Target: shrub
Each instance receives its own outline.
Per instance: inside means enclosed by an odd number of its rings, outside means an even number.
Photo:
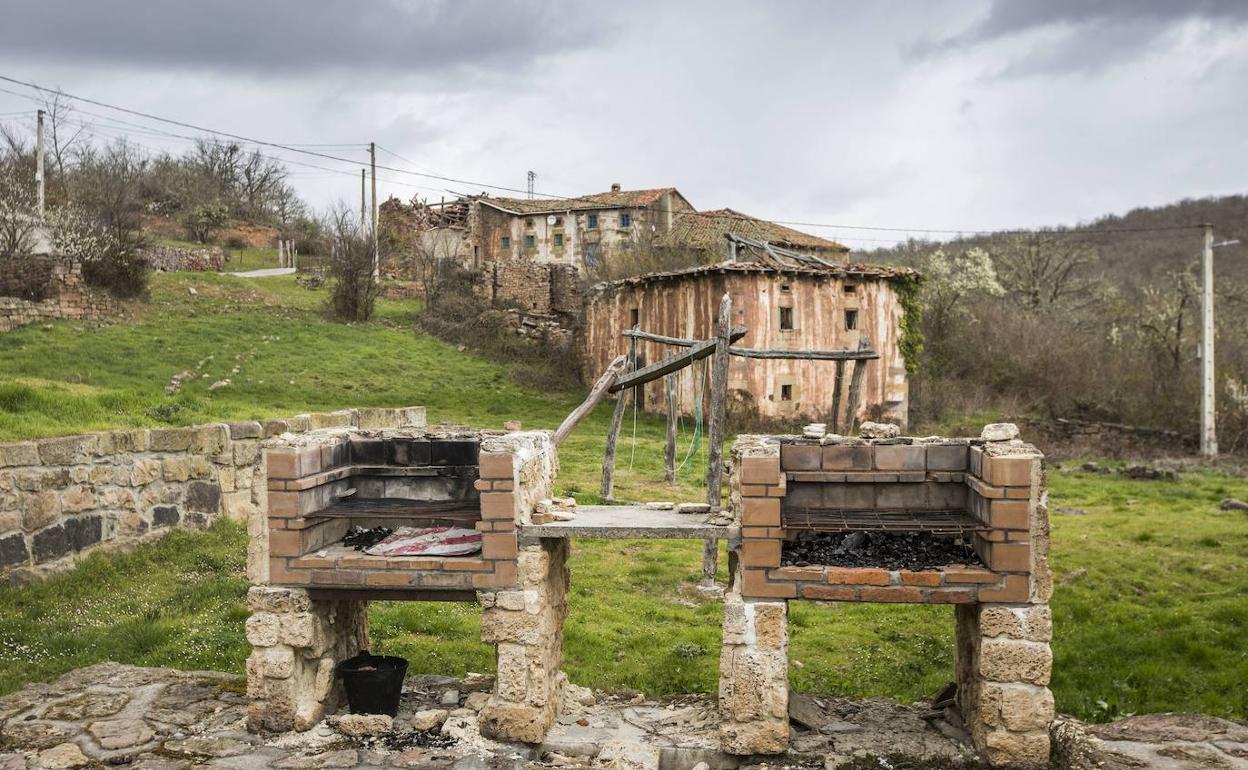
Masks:
[[[250,244],[246,239],[239,234],[233,233],[226,237],[224,244],[226,248],[237,250],[241,250],[249,248]]]
[[[331,285],[329,301],[329,311],[334,318],[344,321],[357,322],[367,321],[372,316],[380,286],[374,275],[374,253],[371,241],[363,235],[347,216],[341,215],[334,218],[332,225],[333,240],[327,265]]]
[[[98,250],[84,258],[82,262],[82,275],[86,284],[107,290],[111,294],[120,298],[133,298],[146,295],[148,286],[148,265],[142,254],[141,243],[124,243],[115,239],[105,239]]]

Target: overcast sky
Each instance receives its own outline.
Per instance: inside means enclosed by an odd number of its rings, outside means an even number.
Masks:
[[[677,186],[698,209],[728,207],[772,219],[890,227],[964,229],[1066,224],[1188,197],[1246,192],[1248,176],[1248,2],[1232,0],[971,0],[891,2],[486,2],[482,0],[295,1],[237,0],[0,0],[0,74],[166,117],[280,143],[380,143],[380,164],[523,189],[527,170],[536,171],[538,192],[569,196],[600,191],[617,181],[627,188]],[[313,204],[358,200],[358,171],[348,164],[278,153],[347,174],[292,165],[296,186]],[[438,196],[484,189],[382,171],[379,194]],[[804,228],[863,249],[895,236],[868,231]],[[180,148],[186,142],[144,133],[132,137],[150,147]],[[0,92],[0,115],[32,106],[18,96]],[[104,137],[122,131],[111,121],[80,113]],[[359,147],[316,149],[364,161]]]

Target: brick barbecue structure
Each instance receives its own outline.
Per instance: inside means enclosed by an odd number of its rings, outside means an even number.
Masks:
[[[249,560],[261,575],[250,592],[247,636],[255,651],[248,660],[249,724],[255,730],[308,729],[343,700],[333,674],[336,663],[368,647],[367,600],[478,600],[483,608],[482,638],[497,646],[500,673],[494,693],[481,713],[483,731],[498,738],[538,742],[556,716],[562,684],[562,625],[566,612],[566,541],[537,539],[520,544],[516,528],[528,521],[537,500],[549,497],[557,463],[546,432],[508,433],[436,428],[363,431],[349,428],[279,436],[266,447],[267,501]],[[483,545],[479,555],[431,558],[367,556],[340,543],[350,525],[385,526],[449,524],[480,530]]]
[[[958,709],[977,748],[992,765],[1034,768],[1047,767],[1054,702],[1048,688],[1051,667],[1049,598],[1053,587],[1048,562],[1049,534],[1043,457],[1033,446],[1014,440],[887,439],[871,440],[831,437],[826,441],[778,436],[740,436],[733,448],[732,507],[742,535],[733,563],[733,584],[726,604],[720,686],[724,750],[741,754],[781,752],[788,743],[786,629],[788,600],[953,604],[956,609]],[[983,564],[954,564],[915,571],[821,565],[781,567],[783,550],[803,531],[926,531],[964,534]]]
[[[992,765],[1036,769],[1047,765],[1054,706],[1048,687],[1051,666],[1047,511],[1043,457],[1019,440],[740,436],[734,446],[730,513],[688,514],[639,505],[578,506],[575,517],[553,519],[548,510],[558,463],[552,435],[544,431],[504,432],[447,427],[361,428],[356,425],[277,435],[264,441],[263,501],[252,525],[248,679],[248,726],[255,731],[307,730],[342,703],[335,665],[368,646],[368,600],[477,600],[482,608],[482,641],[496,646],[497,678],[479,719],[484,735],[538,745],[558,716],[567,680],[561,669],[563,624],[568,610],[570,538],[579,537],[724,539],[729,543],[731,584],[725,597],[719,693],[721,749],[732,755],[778,754],[788,750],[787,603],[794,600],[941,603],[956,606],[958,710],[977,749]],[[921,532],[961,536],[974,546],[965,563],[913,570],[828,565],[782,566],[786,552],[805,532]],[[349,527],[381,524],[470,526],[481,533],[482,552],[468,556],[368,556],[341,543]]]

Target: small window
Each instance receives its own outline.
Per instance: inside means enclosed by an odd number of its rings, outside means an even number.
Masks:
[[[506,250],[511,249],[511,238],[508,236],[502,236],[500,239],[500,248]]]
[[[780,291],[783,293],[791,293],[792,289],[791,285],[787,284],[780,284]]]
[[[627,228],[631,226],[631,215],[627,213],[620,213],[620,228]]]
[[[639,325],[639,308],[630,308],[630,328],[634,327]]]
[[[846,283],[843,287],[843,293],[847,295],[856,294],[857,285],[850,283]]]
[[[587,215],[587,228],[592,229],[597,229],[599,225],[598,222],[598,215],[595,213],[591,213]]]
[[[533,218],[527,218],[525,224],[526,228],[530,229],[534,228],[535,224]]]
[[[555,217],[554,225],[557,226],[562,226],[563,224],[563,218],[562,216],[559,216]]]
[[[535,235],[524,235],[524,245],[526,249],[535,248]]]
[[[780,400],[784,402],[791,402],[793,399],[793,384],[783,384],[780,388]]]
[[[858,319],[858,310],[854,309],[847,309],[844,314],[845,320],[845,330],[853,330],[857,329]]]
[[[794,329],[793,322],[793,307],[779,307],[779,327],[781,331],[791,331]]]
[[[555,247],[562,247],[564,244],[564,237],[563,233],[555,233],[553,237]]]

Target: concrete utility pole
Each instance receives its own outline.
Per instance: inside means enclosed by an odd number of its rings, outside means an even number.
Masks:
[[[370,142],[371,193],[371,235],[373,250],[373,277],[375,281],[379,279],[380,274],[379,265],[378,214],[376,179],[376,142]]]
[[[37,208],[39,219],[43,220],[45,212],[45,180],[44,121],[45,111],[40,108],[37,112],[36,166],[37,198]]]
[[[1201,454],[1209,458],[1217,456],[1215,393],[1215,375],[1213,285],[1213,233],[1211,224],[1204,224],[1204,245],[1202,263],[1202,295],[1201,318],[1202,335],[1201,354],[1201,411],[1200,415],[1201,437]]]

